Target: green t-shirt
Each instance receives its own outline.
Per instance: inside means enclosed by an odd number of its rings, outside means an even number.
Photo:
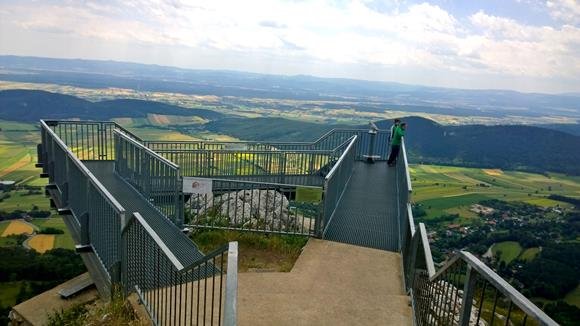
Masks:
[[[405,134],[405,130],[403,129],[399,126],[397,126],[394,131],[392,140],[391,141],[391,145],[401,145],[401,141]]]

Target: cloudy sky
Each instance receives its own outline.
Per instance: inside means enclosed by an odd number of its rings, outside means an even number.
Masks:
[[[580,0],[454,0],[413,1],[397,0],[372,1],[232,0],[187,1],[183,0],[67,0],[0,0],[0,54],[28,55],[67,58],[108,59],[193,68],[238,70],[276,74],[296,74],[390,81],[447,87],[509,89],[549,93],[580,92]]]

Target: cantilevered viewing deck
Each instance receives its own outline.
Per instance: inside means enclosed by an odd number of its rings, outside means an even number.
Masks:
[[[41,143],[38,148],[39,166],[49,181],[47,192],[70,230],[93,281],[104,299],[119,289],[124,295],[136,294],[154,325],[224,324],[263,325],[413,324],[424,325],[490,325],[499,319],[506,324],[526,324],[529,319],[541,324],[556,325],[549,317],[470,253],[459,251],[437,272],[434,268],[425,226],[414,224],[410,202],[411,182],[404,142],[395,167],[388,167],[385,161],[389,152],[388,133],[373,126],[368,130],[347,129],[333,130],[314,142],[225,142],[144,140],[113,122],[72,121],[41,121]],[[237,273],[238,247],[234,241],[210,253],[202,253],[184,232],[200,228],[220,229],[311,237],[292,271],[285,273]]]
[[[397,168],[388,167],[385,160],[372,164],[361,161],[355,163],[351,178],[345,189],[336,211],[327,229],[323,239],[362,246],[396,252],[399,250],[398,199],[396,183]]]

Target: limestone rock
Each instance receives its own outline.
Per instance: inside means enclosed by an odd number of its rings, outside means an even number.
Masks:
[[[275,190],[257,189],[243,190],[226,193],[219,195],[210,194],[204,195],[192,195],[186,204],[186,209],[188,209],[197,216],[210,215],[214,214],[227,219],[229,226],[241,226],[247,228],[263,228],[267,230],[287,230],[297,227],[294,219],[297,217],[289,213],[289,201],[284,194]]]

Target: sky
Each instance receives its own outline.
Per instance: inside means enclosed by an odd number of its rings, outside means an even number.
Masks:
[[[349,78],[457,88],[500,89],[549,93],[580,92],[580,0],[444,0],[422,1],[390,0],[379,1],[273,0],[209,0],[205,1],[167,0],[43,0],[0,0],[0,54],[66,58],[101,59],[155,64],[200,69],[222,69],[274,74]]]

